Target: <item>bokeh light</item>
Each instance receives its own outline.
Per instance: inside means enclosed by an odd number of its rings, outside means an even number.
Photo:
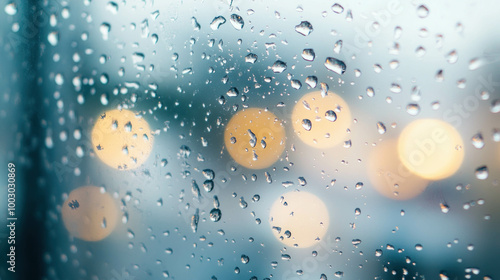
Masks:
[[[106,164],[114,168],[122,170],[137,168],[146,161],[151,152],[153,144],[153,137],[148,123],[141,117],[128,110],[112,110],[104,113],[98,118],[92,131],[92,143],[97,156]]]
[[[293,110],[292,115],[292,123],[295,132],[304,143],[316,148],[329,148],[347,140],[348,129],[351,122],[351,113],[348,105],[339,95],[331,93],[323,97],[321,91],[315,91],[305,95],[298,101]]]
[[[278,239],[286,245],[300,248],[304,248],[312,246],[321,240],[325,235],[328,229],[329,223],[329,216],[327,208],[321,199],[311,193],[294,191],[287,193],[275,201],[270,211],[270,221],[273,233]]]
[[[100,188],[95,186],[84,186],[76,189],[71,192],[62,206],[62,216],[65,227],[72,236],[87,241],[98,241],[103,239],[110,235],[116,226],[119,218],[119,209],[115,201],[108,193],[102,192]]]
[[[250,108],[239,112],[234,115],[229,122],[225,130],[224,141],[227,150],[233,159],[239,164],[247,168],[254,169],[258,169],[267,168],[277,161],[284,150],[286,138],[285,130],[280,120],[272,113],[263,109],[257,108]]]
[[[399,158],[397,150],[397,139],[389,139],[378,144],[370,154],[368,160],[368,173],[370,181],[374,188],[380,193],[388,198],[400,200],[405,200],[413,198],[417,196],[425,190],[429,183],[429,181],[416,175],[408,170],[403,164]]]
[[[398,150],[399,156],[403,164],[412,172],[424,178],[431,180],[438,180],[446,178],[454,174],[461,166],[464,156],[464,144],[460,135],[454,127],[444,121],[433,119],[421,119],[412,122],[404,128],[399,137],[398,144]]]

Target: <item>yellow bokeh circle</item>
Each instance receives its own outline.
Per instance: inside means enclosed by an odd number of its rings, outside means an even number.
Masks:
[[[313,194],[306,192],[295,192],[286,193],[273,204],[270,213],[270,222],[272,231],[276,238],[286,245],[300,248],[304,248],[312,246],[316,244],[324,237],[328,229],[329,223],[329,216],[327,208],[323,201]]]
[[[98,241],[107,237],[115,228],[119,219],[119,209],[113,198],[107,193],[103,193],[99,187],[93,186],[84,186],[76,189],[71,192],[62,206],[62,216],[65,227],[72,236],[87,241]]]
[[[92,131],[92,142],[94,150],[99,158],[106,164],[114,168],[122,170],[137,168],[146,161],[151,152],[153,145],[153,137],[149,125],[143,118],[128,110],[112,110],[104,113],[97,120]]]
[[[458,131],[452,126],[444,121],[433,119],[421,119],[412,122],[404,128],[399,137],[398,142],[398,151],[399,157],[403,164],[412,172],[421,177],[431,180],[438,180],[446,178],[454,174],[460,167],[464,158],[464,143]]]
[[[368,160],[368,175],[371,183],[377,191],[388,198],[400,200],[407,200],[416,197],[425,190],[429,183],[429,181],[416,175],[408,170],[399,159],[397,149],[397,139],[389,139],[377,145],[370,154]]]
[[[304,143],[316,148],[329,148],[334,146],[347,140],[348,134],[348,129],[351,123],[351,113],[347,104],[339,95],[331,93],[323,97],[320,91],[305,94],[297,103],[294,107],[292,114],[292,124],[295,132]]]
[[[266,168],[270,166],[279,159],[284,150],[286,138],[285,130],[281,121],[272,113],[263,109],[257,108],[250,108],[236,113],[230,120],[226,127],[224,137],[225,147],[233,159],[239,164],[247,168],[254,169],[259,169]]]

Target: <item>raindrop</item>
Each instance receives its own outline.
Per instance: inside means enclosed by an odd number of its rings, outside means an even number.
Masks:
[[[316,76],[308,76],[305,81],[307,85],[308,85],[312,88],[315,88],[317,86],[318,80]]]
[[[221,25],[223,25],[226,21],[226,19],[225,18],[221,16],[218,16],[214,18],[210,24],[210,28],[213,30],[215,30],[219,29]]]
[[[257,61],[258,57],[256,54],[251,53],[245,56],[245,62],[253,64]]]
[[[445,203],[440,203],[440,207],[442,212],[444,213],[448,213],[449,211],[449,206]]]
[[[214,187],[214,183],[213,180],[205,180],[203,184],[203,187],[206,192],[210,192],[212,191]]]
[[[407,113],[413,116],[415,116],[419,114],[420,110],[419,104],[411,103],[407,105],[406,108]]]
[[[449,52],[445,57],[450,64],[453,64],[457,62],[458,60],[458,54],[456,50],[453,50]]]
[[[337,116],[335,112],[332,110],[327,110],[325,113],[325,119],[330,120],[328,121],[335,122],[337,120]]]
[[[232,87],[225,93],[230,97],[235,97],[239,95],[239,92],[237,88],[233,87]]]
[[[475,174],[476,178],[480,180],[484,180],[488,178],[488,170],[487,166],[481,166],[476,169]]]
[[[357,184],[356,182],[355,189],[358,190],[362,189],[363,185],[363,183],[362,182],[358,182]]]
[[[331,8],[333,12],[338,13],[336,14],[341,14],[344,10],[343,6],[339,5],[341,4],[335,3]]]
[[[56,46],[58,44],[59,38],[59,33],[55,31],[48,33],[48,38],[47,38],[49,43],[53,46]]]
[[[340,60],[338,60],[332,57],[327,57],[324,64],[327,69],[336,73],[340,75],[344,73],[346,70],[346,66],[344,62]]]
[[[423,250],[423,246],[421,244],[417,244],[416,243],[415,248],[417,251],[422,251]]]
[[[15,2],[10,2],[12,3],[8,3],[4,8],[5,13],[7,13],[7,14],[12,16],[16,14],[17,12],[17,6]]]
[[[473,58],[475,59],[471,59],[469,63],[469,70],[475,70],[481,67],[485,64],[483,60],[478,58]]]
[[[287,69],[287,64],[285,62],[278,60],[271,66],[273,72],[276,73],[281,73]]]
[[[221,213],[220,209],[216,208],[215,208],[210,211],[210,217],[211,221],[216,222],[218,222],[221,218]]]
[[[335,53],[339,54],[342,48],[343,42],[342,40],[337,40],[339,41],[335,42],[333,50]]]
[[[377,129],[379,134],[381,134],[381,135],[386,133],[386,129],[385,125],[381,122],[377,122]]]
[[[471,138],[472,143],[475,148],[479,149],[483,148],[485,144],[484,141],[482,134],[480,132],[476,134]]]
[[[497,100],[493,100],[491,104],[490,111],[493,113],[499,113],[500,111],[500,99],[495,99]]]
[[[302,86],[301,82],[299,80],[293,79],[292,81],[291,79],[291,84],[292,88],[297,89],[297,90],[301,88]]]
[[[420,5],[417,9],[417,15],[421,18],[426,18],[428,16],[429,12],[428,8],[424,5]]]
[[[379,257],[383,255],[383,251],[380,249],[376,249],[375,254],[376,257]]]
[[[302,58],[307,61],[314,61],[315,57],[315,53],[313,49],[304,49],[302,52]]]
[[[108,35],[111,29],[111,25],[107,23],[103,23],[100,25],[100,29],[99,29],[102,35],[103,40],[108,40]]]
[[[242,29],[244,25],[244,21],[242,17],[236,14],[232,14],[230,17],[230,21],[234,28],[238,30],[240,30]]]
[[[306,131],[310,131],[312,128],[312,122],[308,119],[303,119],[302,122],[302,126]]]
[[[106,6],[106,9],[112,13],[113,14],[117,14],[119,9],[119,7],[117,3],[113,2],[108,2]]]
[[[361,212],[360,208],[356,208],[355,211],[355,216],[359,216],[361,213]]]
[[[243,264],[247,264],[250,260],[249,257],[243,254],[242,256],[241,254],[241,261]]]
[[[375,91],[374,91],[373,87],[368,87],[366,90],[366,92],[368,97],[373,97],[375,95]]]
[[[295,31],[304,36],[306,36],[310,34],[313,30],[313,26],[307,21],[302,21],[300,24],[295,26]]]

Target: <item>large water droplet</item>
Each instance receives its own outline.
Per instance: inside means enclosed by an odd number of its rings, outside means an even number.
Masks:
[[[406,109],[407,113],[413,116],[415,116],[419,114],[420,112],[420,107],[419,105],[414,103],[411,103],[407,105]]]
[[[15,2],[11,2],[7,4],[4,8],[5,13],[7,13],[7,14],[12,16],[16,14],[17,12],[17,6]]]
[[[232,14],[230,17],[230,21],[234,28],[238,30],[241,30],[244,26],[244,21],[242,17],[236,14]]]
[[[485,144],[484,141],[482,134],[480,132],[476,134],[471,138],[472,143],[475,148],[479,149],[483,148]]]
[[[328,121],[335,122],[337,120],[337,116],[335,112],[332,110],[327,110],[325,113],[325,119],[330,120]]]
[[[340,60],[336,59],[332,57],[327,57],[327,58],[324,65],[329,70],[341,75],[346,71],[346,66],[344,62]]]
[[[385,125],[381,122],[377,122],[377,129],[379,134],[381,134],[381,135],[386,133],[386,129]]]
[[[337,3],[336,2],[333,6],[332,4],[331,10],[335,13],[339,14],[343,12],[344,10],[343,6]]]
[[[210,217],[211,221],[216,222],[218,222],[221,218],[221,213],[220,209],[216,208],[215,208],[210,211]]]
[[[476,178],[480,180],[484,180],[487,179],[489,174],[487,166],[481,166],[476,169],[475,174]]]
[[[308,76],[305,81],[307,85],[308,85],[312,88],[315,88],[317,86],[318,80],[316,76]]]
[[[312,128],[312,122],[308,119],[303,119],[301,125],[302,123],[302,126],[306,131],[310,131]]]
[[[285,62],[278,60],[271,66],[273,72],[276,73],[281,73],[287,69],[287,64]]]
[[[300,24],[295,26],[295,31],[304,36],[306,36],[310,34],[313,30],[313,26],[307,21],[302,21]]]
[[[491,104],[490,111],[493,113],[499,113],[500,111],[500,99],[495,99],[497,100],[493,100]]]
[[[214,18],[210,24],[210,28],[213,30],[215,30],[219,29],[221,25],[223,25],[226,21],[226,19],[225,18],[221,16],[218,16]]]
[[[305,60],[310,61],[314,61],[315,57],[315,53],[313,49],[304,49],[302,52],[302,58]]]
[[[417,9],[417,15],[421,18],[426,18],[428,16],[429,12],[428,8],[424,5],[420,5]]]

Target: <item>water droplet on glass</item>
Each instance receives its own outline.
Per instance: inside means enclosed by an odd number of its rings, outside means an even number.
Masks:
[[[429,12],[428,8],[424,5],[420,5],[417,9],[417,15],[421,18],[426,18],[428,16]]]
[[[346,66],[344,62],[340,60],[336,59],[332,57],[327,57],[324,64],[327,69],[341,75],[346,71]]]
[[[490,111],[493,113],[499,113],[500,111],[500,99],[495,99],[497,100],[493,100],[491,104]]]
[[[381,135],[386,133],[386,129],[385,125],[381,122],[377,122],[377,129],[379,134],[381,134]]]
[[[331,10],[335,13],[339,14],[343,12],[344,10],[343,6],[339,5],[341,4],[336,3],[335,4],[331,6]]]
[[[476,178],[480,180],[484,180],[487,179],[489,174],[487,166],[481,166],[476,169],[475,174]]]
[[[219,29],[221,25],[223,25],[226,21],[226,19],[225,18],[221,16],[218,16],[214,18],[210,24],[210,28],[213,30],[215,30]]]
[[[420,111],[420,107],[419,105],[414,103],[411,103],[407,105],[406,108],[407,113],[413,116],[414,116],[418,115]]]
[[[383,251],[380,249],[376,249],[375,254],[376,257],[379,257],[383,255]]]
[[[15,2],[11,2],[7,4],[4,8],[5,13],[12,16],[16,14],[17,12],[17,6]]]
[[[328,121],[335,122],[337,120],[337,116],[335,112],[336,111],[331,110],[327,110],[325,113],[325,119],[330,120]]]
[[[99,30],[100,30],[103,40],[108,40],[108,36],[111,29],[111,25],[107,23],[102,23],[100,26]]]
[[[245,56],[245,62],[253,64],[257,61],[258,57],[256,54],[251,53]]]
[[[276,73],[281,73],[287,69],[287,64],[285,62],[278,60],[271,66],[273,72]]]
[[[237,88],[233,87],[232,87],[225,93],[230,97],[235,97],[239,95],[239,92]]]
[[[448,213],[449,211],[449,206],[445,203],[440,203],[440,207],[442,212],[444,213]]]
[[[458,60],[458,54],[456,50],[453,50],[449,52],[445,57],[447,61],[451,64],[453,64],[457,62]]]
[[[303,119],[302,122],[302,126],[306,131],[310,131],[312,128],[312,122],[308,119]]]
[[[374,91],[373,87],[368,87],[366,90],[366,92],[368,97],[373,97],[375,95],[375,91]]]
[[[230,21],[234,28],[238,30],[240,30],[242,29],[244,25],[244,21],[242,17],[236,14],[232,14],[230,17]]]
[[[59,33],[56,31],[54,31],[49,33],[47,38],[49,43],[53,46],[56,46],[58,44],[59,38]]]
[[[291,84],[292,88],[296,89],[300,89],[302,86],[301,82],[299,80],[293,79],[292,81],[291,79]]]
[[[108,2],[106,6],[106,9],[112,13],[113,14],[117,14],[119,9],[119,7],[117,3],[113,2]]]
[[[316,76],[308,76],[305,81],[307,85],[311,87],[311,88],[315,88],[317,86],[318,80]]]
[[[339,40],[335,42],[333,50],[335,53],[339,54],[342,48],[343,42],[342,40]]]
[[[416,243],[415,248],[417,251],[422,251],[423,250],[423,246],[421,244],[417,244]]]
[[[221,218],[221,213],[220,209],[216,208],[215,208],[210,211],[210,220],[214,222],[218,222]]]
[[[295,26],[295,31],[304,36],[306,36],[310,34],[313,30],[313,26],[307,21],[302,21],[301,23]]]
[[[475,59],[471,59],[469,63],[469,70],[476,70],[481,67],[485,64],[485,61],[483,59],[477,58],[473,58]]]
[[[315,57],[315,53],[313,49],[304,49],[302,52],[302,58],[307,61],[314,61]]]
[[[483,148],[485,144],[484,141],[482,134],[480,132],[476,134],[471,138],[472,143],[475,148],[479,149]]]

